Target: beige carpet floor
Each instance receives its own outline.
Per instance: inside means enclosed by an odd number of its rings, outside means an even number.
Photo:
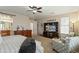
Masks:
[[[39,41],[41,41],[41,43],[44,49],[44,53],[55,53],[52,49],[52,45],[51,44],[52,40],[49,38],[48,38],[41,36],[33,36],[33,38]]]

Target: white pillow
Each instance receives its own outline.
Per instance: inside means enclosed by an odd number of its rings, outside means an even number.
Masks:
[[[1,36],[0,37],[0,44],[1,44],[3,40]]]

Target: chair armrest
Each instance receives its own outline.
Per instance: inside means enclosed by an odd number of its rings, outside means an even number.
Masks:
[[[58,52],[64,53],[68,52],[68,46],[63,43],[60,41],[53,40],[53,43],[52,48]]]

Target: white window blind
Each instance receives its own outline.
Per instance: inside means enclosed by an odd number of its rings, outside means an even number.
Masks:
[[[10,30],[11,29],[11,25],[13,22],[13,16],[1,13],[0,14],[0,30]]]
[[[60,32],[65,34],[69,34],[69,17],[61,17],[60,28]]]

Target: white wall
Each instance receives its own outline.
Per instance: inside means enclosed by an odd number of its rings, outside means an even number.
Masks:
[[[31,22],[29,18],[25,16],[21,15],[18,15],[18,14],[14,17],[13,26],[13,30],[16,30],[17,28],[17,26],[21,26],[24,27],[25,31],[27,29],[28,30],[32,29],[31,28],[30,24],[31,26]]]
[[[32,35],[37,35],[37,22],[32,20],[33,19],[29,19],[28,17],[21,15],[16,15],[15,19],[14,17],[13,26],[13,30],[17,30],[16,29],[18,25],[24,27],[24,30],[32,30]]]
[[[35,20],[33,23],[33,32],[34,34],[32,35],[37,35],[37,22]]]

